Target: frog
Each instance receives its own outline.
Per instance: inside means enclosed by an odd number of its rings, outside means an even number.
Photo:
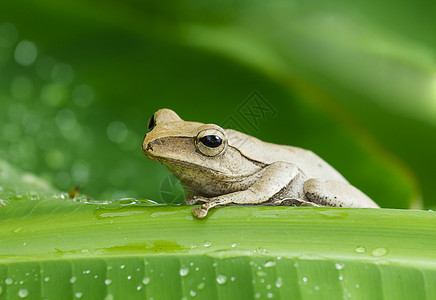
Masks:
[[[188,205],[198,205],[192,211],[193,216],[199,219],[205,218],[211,208],[232,205],[256,205],[361,208],[380,208],[373,200],[360,190],[352,185],[335,169],[312,151],[297,147],[270,143],[233,129],[224,129],[217,125],[183,120],[171,109],[163,108],[154,113],[148,122],[148,130],[142,143],[142,151],[145,156],[164,165],[173,175],[179,179],[186,192],[186,198],[182,203]]]

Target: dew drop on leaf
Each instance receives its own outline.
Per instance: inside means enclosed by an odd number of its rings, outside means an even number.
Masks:
[[[180,276],[184,277],[188,275],[189,273],[189,269],[187,268],[181,268],[179,272],[180,274]]]
[[[29,294],[28,290],[26,289],[20,289],[18,293],[18,296],[21,298],[26,298]]]
[[[217,283],[221,285],[226,283],[227,281],[227,277],[224,275],[218,275],[216,279]]]
[[[366,248],[362,246],[357,246],[359,247],[356,247],[355,251],[359,253],[365,253],[366,252]]]

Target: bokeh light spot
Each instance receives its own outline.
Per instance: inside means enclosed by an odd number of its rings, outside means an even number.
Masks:
[[[73,179],[76,184],[82,184],[82,185],[87,183],[89,179],[89,168],[88,164],[84,161],[76,161],[72,167],[71,173]]]
[[[26,40],[22,40],[24,41],[19,42],[15,50],[14,57],[17,63],[22,64],[20,65],[26,66],[30,65],[35,62],[35,61],[37,57],[37,49],[34,43],[30,41]]]
[[[8,48],[13,46],[17,41],[18,37],[18,32],[16,28],[13,24],[6,22],[0,25],[0,47],[4,48]]]
[[[72,98],[75,104],[80,107],[84,108],[89,106],[93,101],[95,96],[94,90],[89,86],[84,84],[75,87],[72,93]]]
[[[55,149],[51,149],[53,150],[50,150],[46,153],[45,160],[48,166],[52,169],[61,169],[65,162],[65,157],[63,153],[59,150]]]
[[[23,117],[22,122],[22,123],[25,128],[25,130],[26,134],[34,136],[34,134],[38,133],[40,130],[41,126],[41,122],[39,118],[36,114],[32,113],[28,113]]]
[[[109,124],[107,128],[107,134],[109,138],[112,142],[119,143],[123,142],[126,138],[128,133],[128,130],[126,126],[123,122],[118,121],[114,121]]]
[[[52,84],[47,84],[42,88],[41,93],[41,100],[42,100],[44,104],[54,107],[59,106],[65,102],[66,98],[66,92],[64,87],[60,85]]]
[[[64,63],[59,63],[53,67],[51,74],[51,77],[54,83],[57,84],[64,85],[68,85],[73,81],[74,77],[74,72],[73,68],[69,65]]]
[[[61,130],[69,130],[73,128],[76,124],[76,116],[74,112],[68,109],[63,109],[58,112],[55,119],[58,126]]]

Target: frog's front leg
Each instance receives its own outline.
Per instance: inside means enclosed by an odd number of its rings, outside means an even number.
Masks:
[[[211,198],[195,197],[193,198],[192,202],[199,201],[206,202],[192,211],[193,215],[198,218],[204,218],[207,214],[209,209],[213,207],[231,204],[258,204],[266,202],[273,198],[290,184],[300,173],[298,168],[292,164],[284,162],[276,162],[261,170],[260,178],[246,190],[231,193]]]

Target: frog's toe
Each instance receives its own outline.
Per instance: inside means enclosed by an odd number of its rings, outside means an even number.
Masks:
[[[193,209],[192,213],[195,217],[200,219],[205,218],[208,212],[208,210],[203,208],[202,206],[198,207],[197,207]]]

